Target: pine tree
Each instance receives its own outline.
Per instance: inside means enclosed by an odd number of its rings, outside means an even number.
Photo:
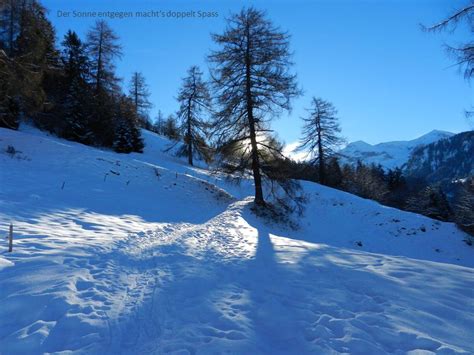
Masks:
[[[308,151],[310,158],[310,162],[315,165],[317,164],[319,169],[319,179],[322,184],[325,184],[327,179],[326,174],[326,162],[329,157],[334,155],[337,147],[341,145],[343,141],[339,135],[341,130],[338,123],[337,111],[331,103],[320,98],[313,97],[312,102],[312,106],[308,111],[310,116],[303,118],[304,124],[302,134],[303,136],[298,149]]]
[[[129,86],[129,96],[133,101],[135,109],[137,112],[139,119],[140,126],[146,128],[150,128],[149,119],[148,115],[149,111],[153,105],[149,100],[150,94],[148,86],[142,73],[138,72],[134,72],[131,79]]]
[[[126,96],[122,95],[119,99],[119,101],[116,105],[115,112],[115,133],[113,147],[118,153],[142,152],[144,147],[143,141],[140,135],[140,131],[138,127],[138,119],[133,102]]]
[[[208,88],[202,77],[203,74],[197,66],[192,66],[188,71],[188,76],[183,79],[183,82],[177,99],[180,104],[179,110],[177,114],[181,122],[180,127],[181,134],[184,138],[184,145],[177,154],[187,156],[189,165],[193,165],[193,160],[194,156],[200,157],[207,161],[210,159],[210,150],[206,140],[208,124],[203,118],[202,114],[205,110],[209,111],[211,99]]]
[[[268,149],[266,142],[269,130],[269,123],[282,110],[290,109],[290,100],[300,94],[296,84],[296,76],[289,72],[292,65],[289,48],[289,36],[277,28],[265,17],[264,13],[253,8],[249,8],[231,16],[227,21],[227,27],[222,35],[214,34],[213,39],[220,48],[208,57],[213,65],[212,72],[215,95],[220,108],[216,114],[213,125],[217,145],[223,159],[221,166],[233,167],[231,171],[243,173],[250,167],[253,174],[255,193],[255,205],[265,206],[262,182],[262,148]],[[223,151],[232,152],[231,159],[226,159]],[[236,155],[241,157],[235,160]]]
[[[337,188],[341,187],[343,180],[343,173],[340,166],[339,161],[337,157],[334,156],[330,158],[329,159],[327,163],[326,176],[326,183],[327,185],[332,187]]]
[[[412,188],[416,189],[414,181],[409,186],[406,180],[401,169],[397,167],[394,169],[390,169],[386,172],[385,177],[386,184],[388,191],[387,200],[387,204],[393,207],[400,208],[404,208],[405,204],[407,198],[410,193],[410,189]]]
[[[79,37],[76,32],[69,30],[66,34],[62,43],[63,50],[61,58],[66,78],[69,80],[75,77],[79,77],[84,80],[84,81],[88,79],[89,72],[90,66],[89,60],[86,52],[86,48]]]
[[[404,187],[405,187],[406,182],[402,172],[401,168],[397,167],[394,169],[389,169],[387,173],[386,174],[387,186],[390,191],[395,191]]]
[[[87,144],[93,143],[93,133],[89,125],[90,109],[89,100],[92,94],[92,90],[87,81],[89,72],[89,62],[86,54],[84,45],[76,33],[72,31],[68,31],[62,43],[63,49],[61,58],[63,63],[64,71],[64,78],[62,87],[64,95],[61,99],[60,106],[60,115],[64,121],[62,130],[60,133],[63,137]]]

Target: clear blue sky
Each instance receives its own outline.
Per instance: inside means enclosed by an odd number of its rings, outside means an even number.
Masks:
[[[231,1],[99,0],[43,0],[60,39],[68,29],[73,29],[83,37],[96,18],[57,17],[60,11],[90,11],[127,11],[162,10],[185,11],[189,10],[218,12],[218,17],[205,19],[199,18],[110,19],[109,23],[120,36],[124,57],[117,64],[118,75],[127,81],[134,70],[143,72],[149,84],[154,105],[152,116],[160,109],[165,115],[176,112],[177,106],[175,99],[181,80],[189,66],[197,64],[207,71],[206,56],[213,45],[210,32],[221,32],[225,26],[224,18],[231,12],[238,11],[242,6],[251,4],[267,11],[269,18],[292,36],[291,45],[299,83],[305,94],[293,102],[293,112],[283,115],[273,126],[283,140],[290,144],[299,138],[301,125],[300,120],[313,95],[329,100],[338,108],[343,134],[349,141],[364,140],[370,143],[414,138],[434,129],[458,132],[472,129],[462,112],[473,104],[473,89],[464,79],[442,48],[443,43],[457,44],[466,38],[466,29],[450,34],[437,34],[421,32],[420,23],[429,24],[434,23],[465,3],[461,0],[388,0],[254,1]]]

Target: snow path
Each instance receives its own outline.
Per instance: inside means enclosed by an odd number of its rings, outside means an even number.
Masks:
[[[2,237],[0,255],[0,354],[80,353],[105,354],[173,353],[178,354],[225,353],[262,354],[407,354],[474,354],[472,335],[474,327],[474,251],[462,242],[462,234],[452,225],[392,209],[334,190],[311,184],[304,186],[311,200],[299,231],[269,224],[251,212],[248,186],[236,187],[197,168],[189,169],[177,159],[160,153],[161,138],[147,134],[147,151],[142,155],[123,156],[48,137],[39,132],[26,133],[0,130],[0,150],[10,143],[22,152],[19,159],[0,154],[0,235],[14,220],[15,230],[14,253],[6,253]]]
[[[109,252],[98,252],[93,248],[73,257],[62,259],[69,275],[67,284],[56,285],[56,292],[67,287],[71,299],[46,297],[47,289],[25,305],[21,293],[10,296],[3,305],[15,312],[17,304],[28,317],[38,319],[21,330],[31,344],[30,352],[58,352],[66,349],[92,353],[208,353],[230,351],[237,353],[325,353],[403,354],[413,350],[424,350],[439,353],[468,353],[472,351],[472,335],[466,329],[474,327],[474,316],[465,311],[471,307],[465,291],[474,289],[472,270],[463,267],[360,252],[300,241],[272,234],[248,209],[249,201],[239,201],[204,224],[163,224],[156,230],[136,234],[115,243]],[[19,343],[9,343],[8,339],[0,344],[14,353]],[[32,334],[49,335],[44,343],[36,343]],[[1,287],[9,286],[8,268]],[[35,261],[30,261],[19,267],[35,267]],[[42,264],[42,274],[49,270]]]
[[[140,353],[156,352],[211,353],[228,349],[238,353],[320,353],[345,352],[370,354],[401,353],[417,350],[424,350],[439,353],[462,353],[470,347],[471,335],[463,326],[474,323],[473,315],[465,314],[470,305],[464,290],[474,287],[471,269],[428,262],[422,263],[403,258],[394,258],[332,248],[326,245],[311,244],[274,235],[265,227],[251,227],[260,224],[248,211],[248,203],[237,202],[227,211],[200,227],[175,226],[140,236],[139,252],[133,251],[132,255],[151,257],[153,269],[164,272],[150,282],[149,298],[138,314],[147,315],[146,332],[132,332],[133,341],[116,347],[127,353],[127,345]],[[464,322],[462,327],[451,326],[447,328],[450,319]],[[462,341],[453,343],[450,335],[454,330]],[[453,281],[446,273],[456,272],[461,280]],[[136,322],[132,321],[124,328],[127,333]],[[229,256],[228,250],[239,251],[237,255]],[[209,240],[211,235],[225,239]],[[424,285],[421,291],[412,285]],[[214,232],[224,230],[223,236]],[[180,261],[169,264],[168,259]]]

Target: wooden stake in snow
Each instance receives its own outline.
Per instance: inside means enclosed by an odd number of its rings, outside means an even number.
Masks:
[[[10,224],[9,233],[9,237],[8,235],[9,241],[9,252],[12,252],[13,248],[13,226],[14,225]]]

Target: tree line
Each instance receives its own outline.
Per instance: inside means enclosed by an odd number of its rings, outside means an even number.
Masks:
[[[46,10],[37,0],[6,0],[0,10],[0,71],[2,78],[0,85],[0,126],[16,129],[22,119],[30,119],[39,127],[54,133],[61,137],[90,145],[111,147],[118,152],[140,152],[143,148],[139,127],[140,122],[145,120],[149,106],[145,84],[141,73],[135,73],[131,79],[130,92],[125,94],[120,86],[120,80],[115,73],[115,61],[121,58],[122,52],[118,37],[105,21],[97,21],[89,31],[84,42],[72,29],[68,31],[58,47],[55,41],[55,30],[46,16]]]

